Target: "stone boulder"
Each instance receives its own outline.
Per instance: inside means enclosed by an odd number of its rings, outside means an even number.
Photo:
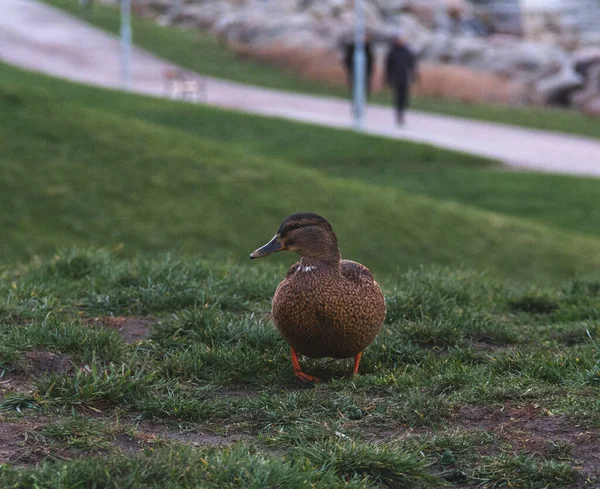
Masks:
[[[405,10],[411,4],[411,0],[372,0],[373,5],[378,9],[382,17],[387,17],[395,15]]]
[[[594,113],[600,91],[598,87],[600,47],[579,49],[571,54],[555,40],[550,44],[523,40],[511,35],[491,35],[466,0],[365,0],[365,12],[367,28],[373,42],[379,71],[390,39],[402,36],[423,62],[438,66],[447,64],[458,69],[430,69],[430,91],[466,100],[475,89],[469,88],[466,93],[459,92],[463,86],[475,87],[479,83],[490,86],[493,79],[494,91],[503,95],[489,98],[504,102],[517,99],[531,103],[571,105],[588,113]],[[154,18],[161,23],[210,30],[235,51],[263,59],[272,59],[276,64],[296,70],[304,76],[336,81],[341,76],[337,69],[329,71],[324,68],[328,63],[339,63],[339,43],[351,41],[354,35],[354,0],[178,0],[135,0],[136,11]],[[486,101],[486,87],[482,87],[483,92],[474,98]],[[453,87],[448,93],[443,91],[444,82]],[[320,60],[316,64],[310,60],[316,56]],[[285,57],[293,57],[288,66]]]
[[[244,9],[223,16],[213,24],[212,31],[227,43],[235,46],[244,45],[251,45],[257,47],[264,47],[274,43],[292,45],[304,45],[309,48],[323,47],[328,42],[316,33],[314,20],[307,12],[301,13],[296,12],[286,16],[272,15],[267,9]]]
[[[584,111],[586,111],[586,107],[594,100],[600,97],[600,59],[597,64],[592,65],[588,70],[584,88],[573,92],[570,101],[574,108]]]
[[[577,72],[585,76],[590,68],[594,65],[600,62],[600,47],[588,47],[579,49],[573,52],[573,60],[575,64],[575,68]]]
[[[481,68],[482,66],[482,61],[488,57],[490,48],[484,39],[464,36],[453,36],[449,45],[449,49],[448,56],[451,63],[470,67]]]
[[[560,49],[531,42],[523,42],[513,37],[501,36],[494,36],[489,42],[491,49],[486,52],[486,58],[481,65],[481,69],[515,79],[524,79],[533,77],[540,78],[536,75],[547,72],[548,67],[561,66],[567,59],[565,53]],[[553,68],[552,73],[557,70]]]
[[[194,4],[184,5],[176,12],[170,16],[170,23],[174,23],[186,27],[205,29],[209,29],[223,17],[232,12],[232,8],[226,3],[220,3],[214,2],[204,5]]]
[[[433,36],[433,32],[420,22],[419,18],[415,15],[410,13],[393,16],[387,19],[387,22],[379,28],[383,38],[388,41],[397,36],[400,36],[409,42],[414,52],[419,56],[423,54],[432,41]]]
[[[575,71],[573,63],[564,63],[557,72],[540,80],[534,85],[535,93],[538,103],[545,105],[555,105],[568,106],[571,93],[576,89],[584,85],[585,79]]]
[[[173,1],[165,0],[143,0],[145,1],[134,0],[134,4],[142,4],[150,8],[158,10],[162,12],[166,12],[173,7]],[[111,4],[117,5],[119,4],[119,0],[111,0]],[[103,3],[108,3],[107,1]]]

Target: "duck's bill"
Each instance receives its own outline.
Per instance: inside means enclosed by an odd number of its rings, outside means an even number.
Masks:
[[[268,243],[254,251],[250,256],[250,259],[261,258],[282,250],[283,249],[283,245],[279,236],[275,235]]]

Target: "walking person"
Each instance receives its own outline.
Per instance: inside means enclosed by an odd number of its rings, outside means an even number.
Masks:
[[[405,120],[405,111],[409,103],[410,85],[419,79],[416,57],[408,47],[402,38],[396,37],[393,41],[386,59],[386,79],[393,91],[394,95],[394,102],[396,110],[396,120],[399,125],[403,125]]]
[[[374,62],[372,47],[368,34],[365,38],[364,46],[366,63],[365,65],[366,71],[366,87],[367,97],[369,97],[371,93],[373,68]],[[354,42],[349,42],[344,45],[344,64],[346,68],[347,78],[351,93],[353,89],[354,71],[354,62],[355,46]]]

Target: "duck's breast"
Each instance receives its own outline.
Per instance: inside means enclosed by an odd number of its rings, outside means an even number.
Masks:
[[[302,354],[313,357],[328,357],[343,358],[354,356],[371,343],[379,331],[385,317],[385,304],[380,288],[366,268],[355,271],[354,262],[342,262],[341,274],[323,273],[316,269],[306,270],[296,270],[288,275],[278,288],[273,299],[273,320],[280,333],[287,342]]]

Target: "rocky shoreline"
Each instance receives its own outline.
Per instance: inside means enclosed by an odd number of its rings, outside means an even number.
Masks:
[[[423,83],[416,91],[425,94],[474,101],[520,105],[554,105],[573,108],[592,116],[600,116],[600,47],[561,46],[559,37],[555,43],[526,41],[515,36],[499,33],[469,4],[460,0],[365,0],[365,12],[368,29],[374,41],[377,65],[375,87],[381,87],[381,63],[390,38],[399,34],[407,40],[423,62]],[[211,31],[232,49],[238,52],[297,71],[307,77],[331,83],[344,83],[345,77],[339,62],[340,42],[351,37],[354,16],[352,0],[192,0],[176,2],[172,0],[135,0],[136,10],[162,24],[172,24]]]

